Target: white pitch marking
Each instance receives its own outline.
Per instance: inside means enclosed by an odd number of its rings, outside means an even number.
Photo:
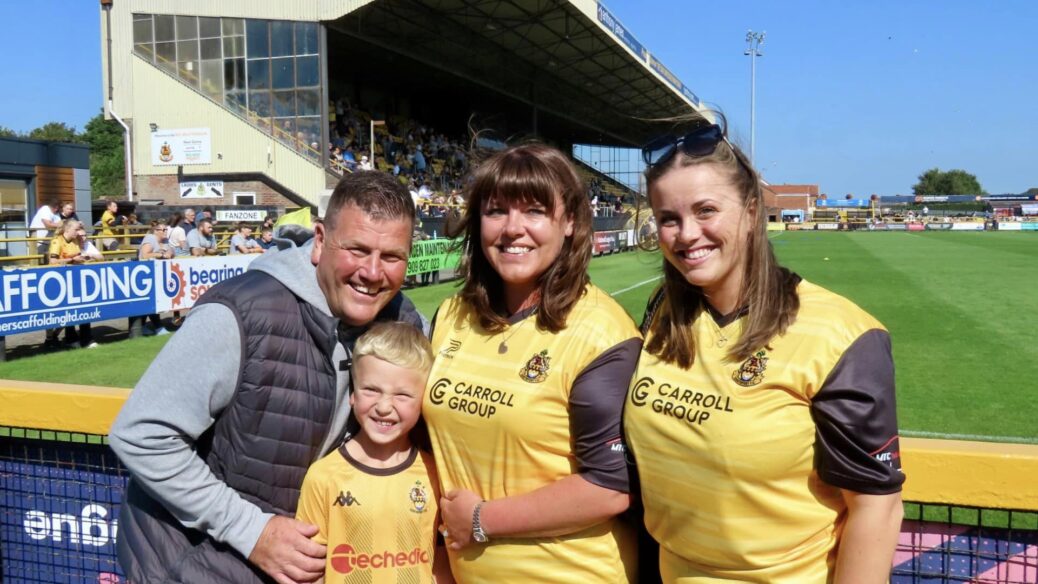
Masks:
[[[614,292],[610,293],[610,296],[616,296],[629,291],[633,290],[642,286],[656,281],[662,278],[662,275],[643,281],[633,285]]]
[[[899,432],[900,436],[910,437],[961,440],[981,441],[986,442],[1003,442],[1033,444],[1038,444],[1038,438],[1028,437],[999,436],[968,434],[960,434],[920,431],[904,430]]]

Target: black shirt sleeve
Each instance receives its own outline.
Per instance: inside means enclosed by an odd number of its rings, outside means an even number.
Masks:
[[[887,331],[871,330],[856,339],[845,352],[812,401],[811,412],[816,426],[815,465],[821,479],[830,485],[856,492],[877,495],[899,492],[904,479],[901,466],[895,404],[894,371],[890,339]]]
[[[578,464],[578,472],[585,480],[602,487],[626,493],[630,492],[630,484],[621,431],[622,414],[628,388],[638,360],[642,342],[640,338],[633,338],[615,345],[600,355],[578,375],[571,390],[569,401],[571,433],[573,437],[574,451]]]

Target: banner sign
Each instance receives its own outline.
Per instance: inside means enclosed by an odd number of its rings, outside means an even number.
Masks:
[[[102,264],[7,270],[0,272],[0,336],[66,326],[89,322],[154,313],[154,280],[152,262],[114,262]]]
[[[985,224],[981,222],[960,222],[956,223],[952,223],[952,230],[959,231],[984,231],[985,227]]]
[[[183,182],[179,183],[180,198],[184,199],[195,198],[222,198],[224,195],[224,181],[194,181],[192,182]]]
[[[888,224],[884,223],[875,223],[869,226],[870,231],[888,231]]]
[[[267,215],[267,211],[261,210],[216,210],[216,220],[223,222],[237,222],[241,221],[248,222],[262,223],[265,219]]]
[[[887,223],[887,230],[892,231],[907,231],[907,225],[903,223]]]
[[[688,89],[686,85],[664,66],[655,56],[649,55],[649,64],[651,68],[668,82],[673,87],[689,99],[698,107],[700,102],[698,97]]]
[[[997,230],[1002,231],[1019,231],[1023,230],[1023,224],[1018,222],[997,222]]]
[[[456,268],[461,258],[460,251],[455,250],[455,241],[448,239],[433,239],[435,240],[417,241],[413,242],[410,258],[408,263],[406,275],[410,276],[447,269]]]
[[[594,233],[593,255],[611,254],[622,249],[619,235],[622,231],[603,231]]]
[[[46,442],[30,447],[11,438],[0,438],[0,450],[6,453],[17,452],[19,447],[34,452],[31,460],[0,456],[0,497],[3,501],[3,520],[0,524],[0,548],[4,551],[0,581],[23,582],[74,582],[123,583],[116,556],[119,503],[126,484],[126,473],[106,446]]]
[[[151,133],[151,164],[157,166],[169,166],[211,164],[211,133],[209,128],[190,128],[184,129],[158,130]]]
[[[816,230],[838,230],[840,224],[836,223],[816,223]]]
[[[845,207],[866,208],[871,206],[871,201],[868,199],[819,199],[815,202],[817,207]]]
[[[925,224],[912,222],[907,224],[907,231],[925,231]]]
[[[207,289],[218,283],[244,273],[249,265],[259,255],[247,254],[236,255],[177,259],[154,261],[156,282],[153,313],[187,309],[193,306]]]
[[[625,45],[644,61],[648,61],[648,51],[604,5],[599,2],[597,13],[599,22]]]
[[[951,230],[953,223],[927,223],[926,226],[926,230],[932,230],[936,231]]]
[[[1028,231],[1038,231],[1038,222],[1025,222],[1021,223],[1021,230]]]

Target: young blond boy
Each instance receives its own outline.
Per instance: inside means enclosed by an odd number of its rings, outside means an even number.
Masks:
[[[413,326],[398,322],[378,323],[357,340],[353,351],[352,386],[349,402],[359,428],[340,448],[310,466],[302,486],[296,518],[319,527],[313,541],[328,546],[324,582],[341,583],[452,582],[446,555],[435,543],[438,522],[438,484],[431,455],[414,447],[409,434],[419,421],[423,394],[433,358],[428,340]]]

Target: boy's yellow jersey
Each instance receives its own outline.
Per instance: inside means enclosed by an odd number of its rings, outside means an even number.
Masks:
[[[438,500],[432,456],[413,448],[407,461],[394,468],[382,469],[369,467],[353,459],[343,446],[311,465],[303,482],[296,519],[318,526],[320,532],[313,540],[327,546],[325,583],[404,584],[431,584]]]

